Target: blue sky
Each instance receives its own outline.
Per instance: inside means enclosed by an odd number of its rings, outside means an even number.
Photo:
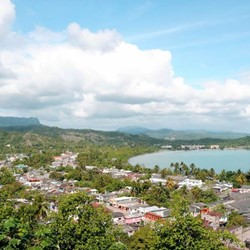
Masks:
[[[144,126],[158,128],[169,127],[175,129],[203,129],[249,131],[250,119],[250,103],[248,93],[250,89],[250,2],[246,0],[191,0],[187,1],[181,0],[130,1],[124,0],[94,0],[90,1],[80,0],[2,0],[2,10],[0,17],[0,82],[4,96],[1,103],[0,115],[38,116],[44,124],[66,127],[88,127],[96,129],[114,129],[123,125]],[[29,98],[24,98],[21,90],[28,88]],[[9,106],[5,103],[15,100],[15,104]],[[58,91],[67,90],[58,95]]]
[[[114,29],[121,34],[124,40],[136,44],[142,49],[157,49],[170,50],[173,57],[173,64],[176,74],[184,77],[195,84],[200,80],[217,78],[222,79],[229,77],[240,77],[245,71],[249,71],[250,67],[250,4],[248,0],[219,0],[221,1],[209,0],[205,1],[195,0],[186,1],[182,0],[130,1],[122,0],[92,1],[76,0],[72,1],[64,0],[38,0],[34,1],[28,0],[14,0],[17,11],[17,18],[14,26],[16,30],[23,32],[28,32],[33,30],[37,25],[49,28],[55,31],[62,31],[70,22],[76,22],[94,32],[99,30],[108,29]]]

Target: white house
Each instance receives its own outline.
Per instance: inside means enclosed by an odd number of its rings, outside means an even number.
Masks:
[[[181,187],[185,186],[189,188],[195,187],[196,186],[200,188],[201,188],[203,184],[202,180],[190,179],[188,178],[178,183],[179,187]]]
[[[166,184],[167,180],[166,182],[166,179],[161,178],[157,177],[151,177],[150,179],[151,183],[156,184],[161,184],[159,183],[163,184]]]

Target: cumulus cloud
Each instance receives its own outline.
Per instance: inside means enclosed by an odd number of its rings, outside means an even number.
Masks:
[[[11,25],[15,18],[15,6],[9,1],[11,0],[1,0],[0,3],[0,39],[4,37],[3,36],[7,34],[10,30]]]
[[[241,82],[237,80],[229,79],[222,82],[216,81],[206,82],[198,90],[185,82],[183,78],[175,76],[171,61],[171,52],[163,50],[142,50],[135,45],[124,41],[117,31],[108,29],[92,32],[76,23],[71,23],[62,32],[56,32],[40,26],[26,35],[11,36],[10,26],[15,16],[15,7],[9,0],[0,0],[0,6],[0,36],[9,36],[11,47],[0,47],[0,105],[2,114],[36,116],[46,123],[56,122],[60,125],[75,127],[86,126],[96,128],[108,127],[112,128],[122,125],[136,124],[161,127],[176,126],[174,127],[210,124],[222,124],[226,121],[250,118],[250,86],[248,81]],[[13,47],[17,36],[22,40],[22,46]]]
[[[87,29],[82,29],[79,24],[75,23],[71,23],[67,28],[67,33],[68,39],[70,43],[77,46],[82,49],[87,50],[108,51],[113,49],[119,44],[121,40],[119,34],[114,30],[103,30],[96,32],[98,33],[93,33]]]

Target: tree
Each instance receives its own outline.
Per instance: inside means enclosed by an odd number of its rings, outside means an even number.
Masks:
[[[182,174],[186,175],[186,176],[190,174],[190,170],[188,166],[187,165],[183,163],[182,166]]]
[[[182,196],[177,195],[173,201],[172,215],[172,219],[168,219],[163,223],[156,224],[156,229],[157,240],[154,244],[153,249],[172,250],[198,250],[202,249],[211,250],[220,250],[229,249],[224,245],[227,243],[232,243],[239,244],[239,241],[234,236],[227,232],[209,230],[205,228],[201,219],[194,217],[190,214],[188,209],[187,202]]]
[[[108,249],[114,244],[115,240],[113,233],[113,225],[111,220],[111,216],[101,207],[95,208],[91,205],[92,199],[83,193],[77,193],[75,194],[65,196],[60,200],[58,213],[53,216],[51,226],[54,242],[54,244],[58,246],[59,249],[63,249],[67,250],[74,249],[96,250],[103,249]]]
[[[156,232],[152,229],[150,225],[149,224],[147,225],[142,227],[131,236],[131,239],[129,245],[129,249],[134,250],[147,250],[152,249],[153,245],[155,244],[156,236]]]
[[[181,167],[177,161],[173,166],[174,170],[175,175],[176,174],[180,174],[181,172]]]
[[[247,180],[247,179],[244,173],[239,173],[236,177],[236,182],[241,185],[242,185],[246,184]]]
[[[171,175],[172,174],[172,170],[168,168],[164,168],[160,170],[160,173],[162,178],[166,178],[168,176],[166,175]]]
[[[42,229],[46,230],[46,225],[42,224],[35,219],[35,206],[28,204],[20,204],[16,205],[15,201],[11,199],[4,199],[4,195],[1,194],[0,219],[0,241],[1,249],[32,249],[32,247],[39,246],[39,249],[45,249],[49,250],[54,248],[49,248],[50,244],[49,239],[51,238],[51,233],[48,238],[48,242],[45,238],[44,240],[44,232],[39,238],[39,233]]]
[[[200,201],[206,203],[210,203],[218,200],[218,196],[216,194],[213,189],[210,189],[202,191]]]
[[[238,226],[245,226],[247,225],[246,221],[242,215],[238,214],[238,213],[233,211],[233,212],[229,214],[228,219],[227,227]]]
[[[194,198],[195,201],[200,201],[202,195],[202,191],[199,187],[195,186],[193,187],[192,187],[191,191],[190,189],[193,198]]]
[[[112,246],[108,249],[111,250],[127,250],[128,249],[126,245],[120,242],[116,242],[112,244]]]
[[[166,187],[170,190],[172,190],[177,186],[175,181],[169,177],[168,179],[167,177]]]
[[[10,184],[15,182],[15,178],[9,169],[5,167],[1,167],[3,168],[0,168],[0,185]]]
[[[187,215],[176,216],[174,220],[170,220],[166,221],[163,225],[158,225],[156,230],[158,239],[154,246],[154,249],[171,250],[198,250],[202,249],[211,250],[224,250],[229,249],[225,246],[225,242],[236,242],[238,245],[238,242],[235,237],[227,233],[224,233],[220,231],[215,231],[204,228],[202,220],[199,219],[189,214],[185,214]]]
[[[154,174],[155,173],[158,173],[160,171],[160,167],[157,165],[155,165],[153,169]]]
[[[53,171],[49,174],[49,178],[54,179],[59,181],[63,181],[64,177],[65,176],[61,173],[54,171]]]
[[[197,169],[194,163],[191,163],[190,166],[190,173],[191,175],[195,175],[197,170]]]

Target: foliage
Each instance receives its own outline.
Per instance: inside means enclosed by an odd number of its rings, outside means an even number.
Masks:
[[[12,173],[8,168],[4,167],[2,168],[0,168],[0,185],[10,184],[15,182],[15,178]]]
[[[62,173],[54,171],[53,171],[49,174],[49,178],[54,179],[60,181],[64,180],[64,175]]]
[[[59,153],[68,150],[76,152],[81,150],[86,147],[90,148],[92,146],[96,147],[103,146],[101,147],[110,146],[119,148],[124,147],[130,148],[137,147],[147,148],[146,152],[152,151],[152,149],[156,150],[157,146],[151,146],[154,145],[162,145],[165,140],[151,138],[151,137],[143,135],[128,135],[118,132],[109,132],[89,130],[65,129],[40,125],[41,126],[18,127],[0,128],[0,147],[2,150],[1,154],[26,153],[37,153],[42,150],[49,150],[55,153]],[[119,159],[116,163],[119,164]],[[140,153],[146,153],[145,152],[138,152]]]
[[[185,214],[183,215],[175,216],[174,220],[169,220],[162,224],[158,225],[157,230],[157,241],[154,246],[154,249],[179,250],[199,250],[203,249],[210,250],[220,250],[227,249],[222,239],[231,241],[235,241],[238,243],[235,238],[227,234],[220,231],[216,231],[205,229],[201,220],[189,214]]]
[[[238,213],[233,211],[233,212],[230,213],[228,217],[228,220],[227,227],[238,226],[247,226],[247,224],[243,216],[239,214]]]
[[[19,203],[14,199],[6,199],[11,195],[2,190],[0,192],[1,201],[0,210],[0,244],[3,249],[28,249],[34,246],[42,246],[46,243],[44,240],[42,244],[38,236],[40,230],[43,230],[44,226],[41,222],[41,217],[36,216],[40,213],[40,202],[35,200],[33,204],[25,204]],[[47,249],[45,248],[39,248],[42,249]]]
[[[111,218],[109,214],[105,212],[103,208],[94,208],[91,204],[91,199],[83,193],[77,193],[70,195],[64,197],[60,200],[58,213],[53,216],[52,222],[50,226],[52,230],[54,242],[60,249],[89,249],[93,250],[102,249],[108,249],[116,242],[112,233],[113,229]]]
[[[142,227],[131,236],[131,239],[129,243],[129,249],[134,250],[150,250],[154,246],[156,239],[156,233],[149,224],[147,225]]]
[[[201,219],[192,216],[189,212],[188,206],[188,202],[180,194],[176,193],[173,199],[172,208],[172,218],[167,220],[163,223],[156,224],[156,228],[157,240],[154,245],[153,249],[180,250],[198,250],[202,249],[211,250],[220,250],[227,249],[224,243],[233,243],[237,244],[239,243],[235,237],[230,234],[226,232],[209,230],[205,228]]]

